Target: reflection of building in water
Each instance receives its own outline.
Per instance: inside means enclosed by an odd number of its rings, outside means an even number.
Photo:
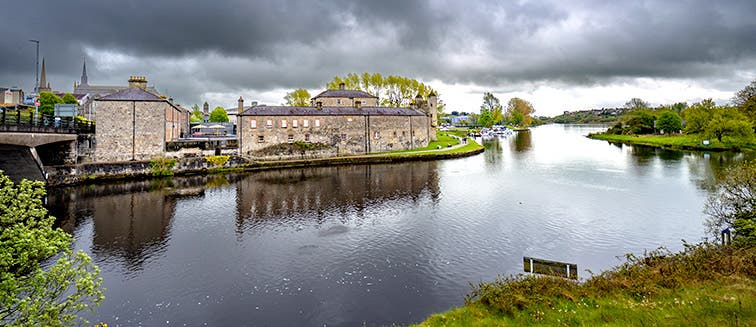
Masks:
[[[158,249],[168,235],[172,218],[176,205],[177,188],[169,191],[170,187],[183,186],[180,179],[168,182],[156,180],[105,185],[74,187],[50,190],[49,205],[52,214],[58,217],[58,224],[68,232],[74,232],[80,223],[90,218],[93,222],[93,250],[95,255],[104,253],[108,257],[122,257],[128,265],[138,266],[145,255]]]
[[[359,216],[372,203],[382,203],[386,201],[399,200],[419,201],[425,192],[436,202],[440,193],[436,162],[429,161],[395,165],[358,165],[282,170],[261,172],[250,176],[238,182],[237,193],[238,218],[237,230],[240,234],[247,224],[254,224],[271,219],[299,217],[303,219],[324,219],[326,211],[338,211],[343,218],[350,212],[356,212]]]
[[[104,196],[98,198],[93,204],[94,235],[93,240],[95,252],[105,252],[111,255],[121,256],[131,265],[138,265],[145,256],[145,252],[153,251],[153,247],[158,246],[165,240],[175,208],[175,200],[165,195],[160,191],[153,191]]]

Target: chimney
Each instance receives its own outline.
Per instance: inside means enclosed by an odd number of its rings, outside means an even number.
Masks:
[[[173,104],[174,100],[172,97],[169,97],[168,99],[169,103]]]
[[[244,108],[243,104],[244,102],[243,98],[240,95],[240,98],[238,100],[238,114],[241,114],[243,112]]]
[[[253,101],[250,103],[251,107],[254,107],[258,105],[258,102],[257,101]]]
[[[345,82],[344,84],[343,82],[339,84],[339,90],[344,90],[345,88]]]
[[[129,81],[128,79],[129,84],[129,88],[139,88],[143,90],[146,90],[147,86],[147,82],[146,77],[142,76],[130,76]]]

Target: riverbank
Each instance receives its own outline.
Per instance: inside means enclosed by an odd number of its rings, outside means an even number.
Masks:
[[[618,135],[602,133],[588,134],[587,138],[598,140],[603,140],[615,143],[620,143],[634,145],[643,145],[668,149],[683,150],[706,151],[756,151],[756,143],[752,140],[747,142],[737,141],[735,142],[726,140],[722,142],[715,139],[710,139],[708,145],[704,145],[702,137],[698,135],[643,135],[639,136],[631,135]]]
[[[421,326],[516,326],[537,324],[550,326],[565,325],[750,325],[756,322],[756,248],[710,245],[687,245],[685,251],[673,254],[655,250],[644,257],[627,256],[628,262],[611,270],[592,277],[584,282],[577,283],[561,278],[531,276],[506,278],[477,285],[465,300],[466,306],[430,316]]]
[[[229,172],[256,171],[260,170],[358,164],[366,164],[437,160],[460,158],[482,153],[485,149],[471,138],[465,143],[452,144],[448,141],[449,146],[438,148],[424,148],[407,151],[398,151],[374,154],[293,160],[275,160],[261,161],[239,156],[216,156],[183,158],[179,159],[161,158],[148,161],[138,161],[51,166],[45,167],[48,186],[63,186],[81,184],[90,184],[103,181],[126,180],[135,180],[169,176],[180,176]]]

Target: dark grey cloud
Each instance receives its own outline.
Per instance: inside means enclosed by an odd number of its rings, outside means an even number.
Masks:
[[[6,32],[0,50],[0,85],[32,86],[34,67],[34,46],[27,39],[40,39],[42,55],[47,59],[48,76],[55,88],[68,92],[80,73],[82,60],[87,59],[91,82],[122,85],[131,74],[144,74],[160,89],[187,103],[199,102],[204,93],[235,93],[285,88],[318,88],[335,75],[364,71],[403,75],[423,79],[494,87],[551,80],[561,85],[609,83],[623,77],[686,78],[712,82],[721,88],[727,76],[753,74],[756,54],[756,1],[518,1],[354,1],[342,0],[324,1],[286,0],[252,1],[233,0],[203,1],[43,1],[31,0],[6,3],[3,8],[16,15],[6,15],[0,26]]]

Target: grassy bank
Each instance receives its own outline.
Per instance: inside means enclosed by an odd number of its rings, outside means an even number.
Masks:
[[[753,326],[756,322],[756,248],[723,247],[706,244],[686,247],[684,252],[672,254],[657,250],[640,259],[629,255],[627,263],[589,279],[579,284],[565,279],[550,277],[524,277],[506,278],[476,285],[465,300],[465,306],[443,313],[433,315],[419,326],[508,326],[541,325],[547,326],[576,325],[593,326],[597,325],[624,326],[658,325],[739,326]]]
[[[634,144],[658,147],[685,150],[718,151],[740,151],[747,150],[751,151],[756,150],[756,140],[735,140],[725,139],[721,142],[716,139],[709,139],[710,144],[705,146],[702,142],[705,138],[699,135],[643,135],[639,136],[627,135],[619,135],[600,133],[595,134],[589,134],[588,138],[613,142],[629,144]]]

